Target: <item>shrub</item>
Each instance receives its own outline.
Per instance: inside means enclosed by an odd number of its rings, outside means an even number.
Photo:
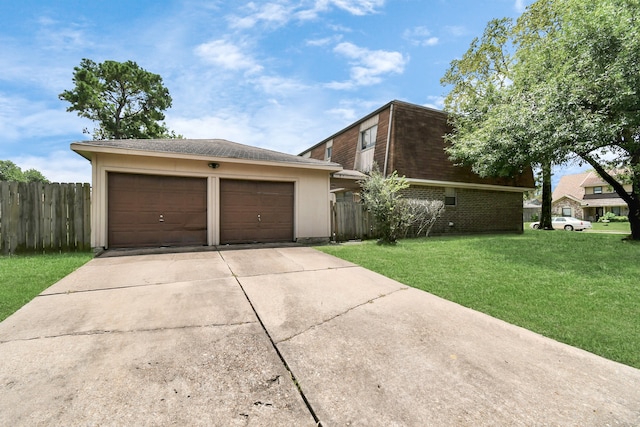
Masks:
[[[362,201],[366,208],[373,216],[376,223],[377,229],[380,234],[380,243],[394,244],[400,236],[402,236],[410,222],[410,213],[407,204],[400,202],[400,191],[410,186],[405,177],[399,177],[395,170],[390,176],[385,178],[375,165],[369,176],[360,182],[362,187],[361,195]]]
[[[361,182],[362,190],[360,194],[364,205],[369,212],[373,215],[380,238],[379,243],[394,244],[398,238],[407,236],[411,230],[415,237],[422,235],[428,236],[435,222],[444,210],[444,202],[439,200],[404,199],[400,191],[409,187],[406,177],[398,177],[396,170],[389,177],[384,177],[375,165],[369,176]]]
[[[405,199],[404,199],[400,200],[407,204],[410,215],[409,225],[405,232],[405,237],[412,230],[415,237],[422,235],[427,237],[436,221],[442,214],[445,208],[444,202],[440,200]]]
[[[617,216],[612,212],[607,212],[600,218],[599,218],[598,222],[628,222],[628,217],[626,216]]]

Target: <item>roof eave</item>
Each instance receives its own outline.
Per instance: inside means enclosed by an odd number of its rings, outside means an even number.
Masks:
[[[522,187],[502,185],[490,184],[469,183],[465,182],[447,181],[420,179],[407,178],[407,182],[411,184],[447,187],[451,187],[468,189],[489,190],[493,190],[511,192],[521,192],[531,191],[535,189],[534,187]]]
[[[168,158],[189,160],[212,161],[223,163],[248,164],[259,166],[274,166],[303,169],[324,170],[331,172],[341,171],[343,167],[335,163],[317,164],[277,161],[273,160],[257,160],[227,157],[167,152],[139,150],[112,147],[94,146],[84,143],[72,143],[70,147],[76,153],[89,160],[93,158],[92,153],[114,154],[147,157]]]

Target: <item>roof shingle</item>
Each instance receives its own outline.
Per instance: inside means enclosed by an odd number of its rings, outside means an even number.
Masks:
[[[220,139],[123,139],[121,140],[110,140],[80,141],[72,144],[82,151],[80,147],[100,147],[124,150],[165,153],[169,153],[217,158],[224,158],[257,161],[297,164],[311,166],[327,166],[335,168],[341,168],[338,164],[279,152]]]

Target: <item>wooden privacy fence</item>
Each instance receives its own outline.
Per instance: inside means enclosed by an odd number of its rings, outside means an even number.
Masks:
[[[5,254],[29,252],[84,251],[90,249],[90,184],[57,184],[0,182],[0,253]]]
[[[356,239],[361,239],[372,238],[377,236],[372,216],[364,207],[362,203],[351,201],[338,201],[331,203],[332,231],[332,239],[336,241],[344,241]]]

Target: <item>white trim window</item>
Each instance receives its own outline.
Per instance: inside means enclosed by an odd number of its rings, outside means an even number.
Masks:
[[[326,143],[325,152],[325,160],[327,161],[331,161],[332,153],[333,140],[331,140]]]
[[[572,215],[572,211],[571,207],[562,207],[562,216],[565,217],[571,217]]]
[[[360,132],[360,146],[362,150],[364,150],[374,146],[376,142],[377,134],[377,127],[379,126],[375,125],[371,127],[364,130]]]
[[[445,206],[456,206],[457,204],[457,200],[456,189],[451,187],[445,187],[445,201],[444,199]]]

